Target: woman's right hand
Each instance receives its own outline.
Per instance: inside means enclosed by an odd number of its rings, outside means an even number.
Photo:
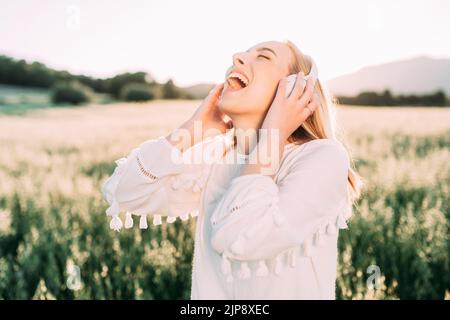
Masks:
[[[205,132],[208,130],[216,130],[216,134],[225,133],[227,129],[232,129],[232,124],[231,120],[227,119],[224,113],[219,110],[218,105],[220,97],[224,87],[224,83],[221,83],[214,86],[207,96],[202,102],[193,115],[189,121],[201,121],[203,128],[203,134],[206,136],[216,135],[211,131],[209,135]]]
[[[230,119],[226,119],[225,114],[219,110],[218,105],[220,97],[224,87],[224,83],[221,83],[214,86],[207,96],[196,110],[190,119],[186,121],[183,125],[171,133],[166,137],[169,142],[180,149],[181,152],[209,137],[219,134],[225,133],[227,129],[232,129],[232,123]],[[186,139],[187,134],[189,135],[190,139]],[[201,133],[197,131],[201,129]]]

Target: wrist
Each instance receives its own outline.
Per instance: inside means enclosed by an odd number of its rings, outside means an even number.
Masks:
[[[271,141],[279,141],[277,142],[284,145],[287,141],[288,137],[289,137],[284,130],[276,126],[267,125],[263,125],[260,130],[259,139],[261,140],[265,139],[265,140],[269,139]]]
[[[166,136],[167,140],[173,145],[177,147],[181,152],[183,152],[194,145],[215,134],[217,134],[212,128],[208,127],[208,122],[201,120],[197,117],[192,117],[185,122],[179,127]]]
[[[283,124],[283,121],[277,121],[275,117],[267,117],[263,122],[261,128],[262,129],[268,132],[273,132],[277,131],[280,138],[281,139],[286,138],[287,140],[285,129],[284,131],[285,124]]]

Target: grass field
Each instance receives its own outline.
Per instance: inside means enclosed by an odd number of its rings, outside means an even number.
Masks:
[[[107,206],[101,197],[100,184],[114,171],[114,160],[126,155],[144,140],[160,136],[179,125],[193,112],[199,101],[155,101],[147,104],[125,104],[97,105],[74,108],[51,108],[37,109],[24,115],[0,115],[0,298],[72,299],[77,298],[139,299],[144,298],[189,298],[194,221],[151,227],[144,232],[136,228],[118,234],[109,230],[107,218],[104,213]],[[366,181],[366,189],[356,208],[348,230],[341,233],[339,244],[340,254],[337,294],[340,299],[448,298],[450,289],[450,243],[449,239],[450,213],[450,108],[379,108],[338,106],[337,115],[357,169]],[[380,269],[380,281],[374,290],[367,286],[369,265]],[[72,265],[80,269],[79,287],[68,286]]]
[[[25,115],[38,109],[45,109],[59,107],[74,107],[70,104],[62,105],[55,105],[51,100],[51,90],[38,88],[7,85],[0,84],[0,115]],[[113,99],[107,94],[96,93],[93,97],[93,102],[99,104],[111,103]]]
[[[31,110],[38,108],[46,108],[50,106],[50,93],[48,89],[44,89],[24,87],[8,85],[0,85],[0,114],[22,115],[25,114]]]

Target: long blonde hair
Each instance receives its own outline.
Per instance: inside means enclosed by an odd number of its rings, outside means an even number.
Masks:
[[[354,167],[354,161],[350,154],[349,149],[346,145],[342,137],[338,136],[339,134],[336,121],[335,107],[330,94],[324,88],[324,87],[318,79],[314,91],[319,97],[320,105],[311,116],[309,116],[303,124],[293,132],[288,141],[292,142],[328,138],[339,140],[346,149],[351,161],[351,166]],[[286,44],[292,53],[293,60],[289,67],[289,74],[297,73],[302,71],[305,75],[309,73],[312,65],[310,57],[302,53],[293,42],[285,39],[282,43]],[[353,168],[349,168],[348,177],[349,200],[352,204],[360,197],[363,185],[363,181]]]

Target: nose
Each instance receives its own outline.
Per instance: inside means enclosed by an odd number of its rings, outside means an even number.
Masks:
[[[245,53],[237,53],[233,55],[233,63],[236,65],[242,64],[242,65],[246,64],[246,60]]]

